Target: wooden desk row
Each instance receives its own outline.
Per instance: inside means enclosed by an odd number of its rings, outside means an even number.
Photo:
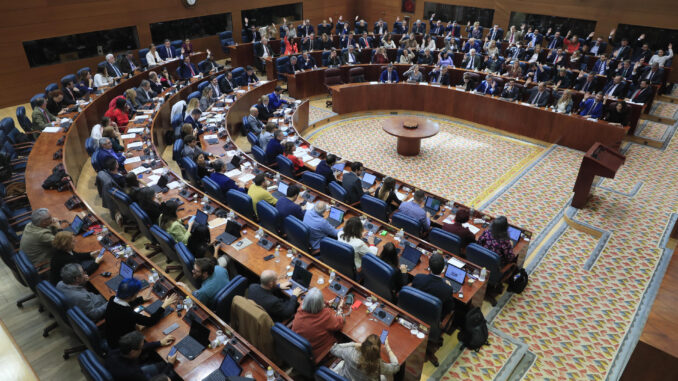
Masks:
[[[77,213],[94,213],[91,207],[85,201],[85,207],[72,210],[66,208],[65,203],[71,196],[77,196],[82,200],[77,190],[59,192],[55,190],[44,190],[41,185],[56,164],[63,163],[71,176],[73,189],[85,160],[90,160],[84,152],[84,159],[79,156],[84,149],[84,141],[89,135],[90,126],[97,122],[108,107],[110,100],[132,86],[138,86],[141,80],[147,77],[148,72],[141,72],[111,88],[101,95],[93,96],[91,102],[78,114],[67,114],[62,117],[74,117],[73,122],[67,133],[42,133],[37,140],[29,156],[26,171],[26,190],[32,209],[48,208],[53,216],[63,220],[71,221]],[[244,374],[251,373],[257,380],[264,380],[266,368],[270,366],[285,379],[289,379],[277,366],[235,332],[215,314],[190,295],[194,303],[197,313],[207,317],[206,325],[211,329],[210,339],[215,339],[217,330],[221,330],[228,336],[238,337],[238,347],[246,356],[241,363]],[[206,350],[197,358],[190,361],[179,355],[174,369],[184,380],[201,380],[218,367],[223,358],[220,347]],[[154,326],[145,328],[143,332],[147,340],[152,341],[164,337],[162,330],[174,323],[178,323],[180,327],[171,334],[180,340],[188,334],[190,325],[175,313],[171,313]],[[120,260],[108,250],[95,275],[90,278],[90,283],[107,299],[114,294],[104,283],[108,280],[99,274],[108,270],[115,275],[119,272]],[[147,278],[151,269],[155,269],[181,299],[189,295],[176,285],[176,282],[144,255],[135,251],[142,264],[134,275],[140,279]],[[89,251],[101,248],[97,235],[93,234],[85,238],[78,236],[76,246],[77,251]],[[99,224],[109,230],[112,237],[116,237],[122,244],[134,247],[131,242],[115,232],[116,228],[99,219]],[[52,160],[53,153],[58,150],[57,141],[65,137],[63,160]],[[158,349],[158,353],[164,358],[170,350],[171,346]],[[176,67],[176,61],[167,65]]]

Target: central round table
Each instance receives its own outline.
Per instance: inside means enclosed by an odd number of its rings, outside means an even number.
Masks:
[[[432,137],[438,133],[440,129],[439,124],[430,120],[431,119],[412,117],[394,117],[385,120],[382,127],[385,132],[398,138],[397,143],[397,153],[404,156],[414,156],[420,153],[421,139]],[[403,127],[406,125],[417,125],[417,128],[412,129]]]

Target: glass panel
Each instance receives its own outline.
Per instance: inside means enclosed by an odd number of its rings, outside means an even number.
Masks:
[[[666,29],[643,26],[639,26],[624,24],[619,24],[616,33],[616,38],[628,38],[633,43],[641,34],[645,34],[644,41],[648,43],[651,50],[655,51],[659,49],[663,49],[666,52],[669,43],[674,43],[674,53],[678,46],[678,30],[674,29]]]
[[[119,28],[43,39],[23,42],[24,49],[30,66],[35,67],[71,61],[90,57],[101,56],[107,53],[138,49],[139,44],[136,26]]]
[[[151,36],[154,43],[158,44],[162,43],[165,39],[174,40],[182,40],[186,38],[191,38],[191,39],[208,36],[212,36],[224,31],[232,30],[232,18],[231,13],[224,13],[191,18],[166,21],[150,24]]]
[[[243,19],[243,26],[245,16],[249,21],[249,25],[254,25],[258,27],[265,25],[270,25],[271,23],[280,24],[284,16],[288,22],[293,21],[299,21],[303,19],[303,8],[302,3],[295,3],[284,5],[260,8],[256,9],[244,10],[241,12]],[[311,22],[316,24],[320,22],[320,20],[311,20]]]
[[[580,19],[543,15],[522,13],[520,12],[511,12],[509,25],[514,25],[517,27],[524,23],[529,27],[538,28],[540,33],[545,34],[550,27],[555,31],[560,31],[562,36],[565,36],[570,30],[581,38],[586,38],[591,32],[595,30],[596,21]]]
[[[430,19],[431,14],[435,13],[435,20],[439,19],[444,22],[456,20],[460,25],[466,25],[469,20],[472,24],[476,21],[479,21],[481,26],[486,27],[492,27],[492,25],[494,10],[490,9],[462,6],[429,2],[424,2],[424,16],[426,20]],[[465,34],[462,27],[462,33]]]

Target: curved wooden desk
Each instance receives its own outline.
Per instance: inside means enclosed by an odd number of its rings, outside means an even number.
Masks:
[[[426,118],[400,117],[389,118],[382,124],[382,129],[390,135],[397,137],[397,153],[404,156],[415,156],[419,154],[422,139],[431,137],[437,134],[440,129],[439,124],[432,121]],[[405,127],[405,124],[412,125],[418,126],[413,129]]]

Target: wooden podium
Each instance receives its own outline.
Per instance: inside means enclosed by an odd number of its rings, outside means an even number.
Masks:
[[[586,153],[582,161],[579,172],[574,185],[574,196],[570,206],[581,209],[585,206],[590,192],[595,175],[608,178],[614,178],[617,170],[625,162],[625,156],[620,154],[615,150],[600,143],[595,143]]]

